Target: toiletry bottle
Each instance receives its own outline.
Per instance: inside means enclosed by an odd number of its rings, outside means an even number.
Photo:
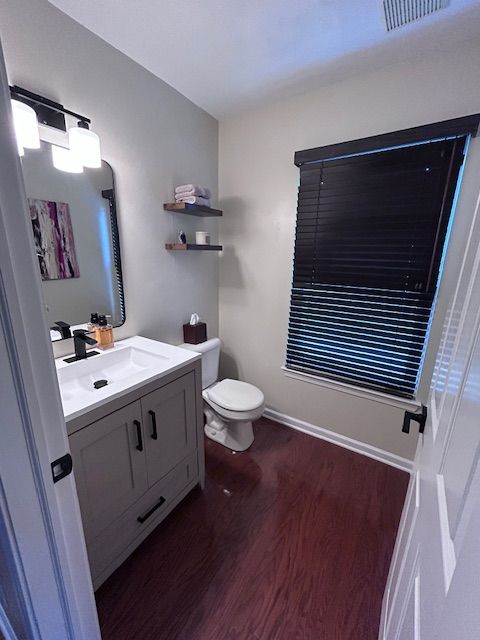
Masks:
[[[90,321],[87,325],[87,331],[90,332],[95,332],[96,329],[98,325],[98,313],[91,313]]]
[[[108,324],[107,320],[107,316],[103,315],[98,315],[98,325],[95,330],[95,339],[96,339],[98,348],[105,350],[114,347],[113,330],[112,325]]]

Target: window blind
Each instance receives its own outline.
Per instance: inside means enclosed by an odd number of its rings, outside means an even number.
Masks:
[[[466,136],[456,137],[358,155],[307,163],[300,166],[293,278],[287,350],[287,368],[409,398],[415,394],[456,186],[464,155]]]

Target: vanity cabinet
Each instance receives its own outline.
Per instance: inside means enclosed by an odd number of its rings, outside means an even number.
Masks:
[[[203,484],[204,471],[203,448],[203,418],[201,392],[201,371],[198,361],[185,369],[134,393],[138,398],[118,408],[107,405],[102,411],[115,410],[81,427],[77,424],[69,436],[73,465],[94,587],[98,587],[197,483]]]

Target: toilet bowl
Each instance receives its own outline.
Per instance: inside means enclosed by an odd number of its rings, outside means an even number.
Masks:
[[[258,419],[264,412],[264,395],[258,388],[248,383],[230,379],[218,380],[218,367],[221,342],[219,338],[213,338],[197,345],[183,343],[180,347],[195,351],[202,354],[202,382],[204,405],[204,413],[206,418],[205,435],[215,441],[234,451],[244,451],[250,447],[254,440],[252,421]]]
[[[263,414],[264,406],[264,397],[262,391],[250,384],[230,379],[225,379],[210,386],[203,391],[204,405],[204,410],[206,418],[205,433],[208,437],[235,451],[244,451],[250,447],[254,439],[252,421],[257,419]]]

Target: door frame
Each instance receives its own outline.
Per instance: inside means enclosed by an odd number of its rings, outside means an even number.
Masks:
[[[56,375],[52,348],[45,316],[40,277],[36,260],[21,167],[14,135],[7,76],[0,42],[0,336],[5,356],[2,366],[2,380],[12,382],[9,394],[5,392],[0,410],[2,421],[2,445],[0,450],[0,518],[6,532],[12,575],[23,598],[24,614],[32,628],[32,637],[47,640],[100,640],[100,633],[74,478],[72,474],[54,485],[50,463],[70,451]],[[5,613],[0,605],[0,620],[6,629]]]

